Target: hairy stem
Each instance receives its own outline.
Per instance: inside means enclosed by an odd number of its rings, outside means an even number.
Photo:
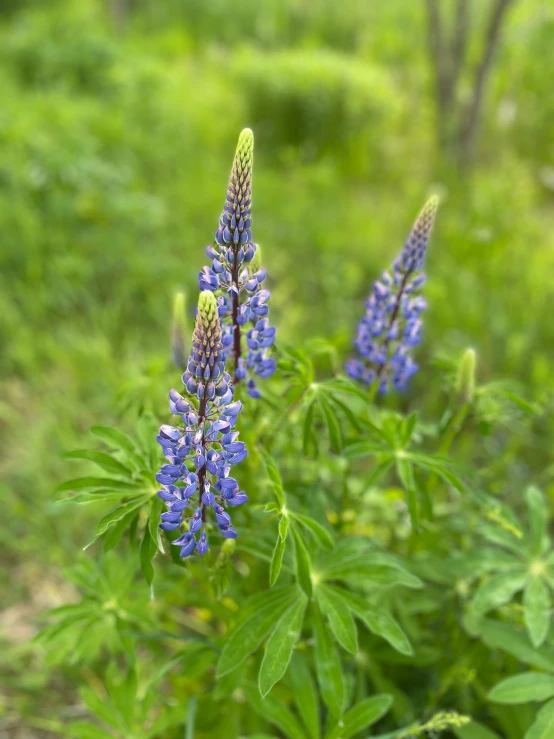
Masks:
[[[239,362],[241,355],[241,328],[238,323],[239,301],[238,268],[236,254],[232,272],[232,282],[236,290],[233,294],[232,299],[232,315],[233,337],[234,371],[233,383],[235,387],[240,382],[240,378],[237,377],[237,370],[239,366]]]
[[[206,409],[207,401],[205,397],[200,401],[199,408],[199,424],[202,428],[202,435],[201,444],[204,456],[206,459],[205,436],[205,425]],[[206,472],[206,465],[205,463],[198,473],[199,497],[199,506],[202,510],[202,519],[205,524],[206,514],[205,510],[206,506],[202,502],[202,496],[204,488]]]
[[[399,290],[397,301],[386,329],[387,333],[384,343],[384,351],[385,349],[387,360],[388,358],[388,350],[390,342],[389,335],[390,330],[396,319],[401,305],[402,299],[407,282],[413,272],[413,269],[408,269],[402,280]],[[376,379],[380,378],[386,366],[387,361],[378,368],[376,375]]]

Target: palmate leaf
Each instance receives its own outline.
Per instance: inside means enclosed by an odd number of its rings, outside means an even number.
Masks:
[[[352,556],[346,561],[331,561],[323,569],[319,571],[319,575],[322,580],[340,580],[357,584],[372,583],[385,586],[402,585],[406,587],[420,589],[423,585],[422,581],[401,566],[393,562],[384,562],[379,555],[361,553],[356,556]]]
[[[278,620],[299,597],[299,590],[294,586],[268,591],[262,594],[264,597],[259,599],[256,610],[242,619],[229,636],[222,651],[217,667],[217,677],[221,677],[240,666],[252,652],[256,650],[264,640],[274,629]]]
[[[133,473],[132,469],[126,466],[110,455],[104,452],[89,450],[74,450],[63,455],[65,459],[86,460],[94,463],[99,466],[107,472],[117,474],[126,477],[132,477]]]
[[[96,477],[89,476],[70,480],[63,483],[57,488],[58,492],[85,490],[91,491],[96,490],[110,490],[126,492],[130,495],[144,484],[141,482],[137,483],[129,481],[124,481],[113,478],[103,477]]]
[[[523,588],[527,578],[527,573],[522,567],[518,570],[499,573],[488,578],[478,589],[470,605],[470,614],[474,617],[478,617],[485,614],[489,611],[502,605],[510,601],[515,594]]]
[[[319,609],[315,608],[314,613],[314,638],[315,642],[314,653],[317,677],[320,688],[321,695],[332,716],[338,719],[342,714],[345,695],[345,686],[341,662],[332,638],[328,632]]]
[[[358,648],[356,627],[349,609],[345,604],[343,599],[338,596],[333,589],[320,582],[315,589],[315,594],[317,602],[323,614],[327,616],[332,630],[338,642],[342,645],[344,649],[353,654],[357,654]]]
[[[343,438],[342,429],[336,414],[336,412],[332,407],[324,394],[319,393],[317,397],[322,417],[326,425],[332,450],[337,453],[340,453],[343,447]]]
[[[119,506],[111,511],[102,518],[98,524],[94,539],[84,548],[86,549],[95,541],[106,533],[110,528],[114,526],[120,521],[126,517],[130,521],[131,514],[137,511],[150,500],[151,495],[143,495],[137,497],[130,501]]]
[[[554,697],[554,677],[543,673],[535,672],[526,672],[508,678],[495,685],[488,694],[488,699],[493,702],[507,704],[517,704],[530,702],[534,701],[541,702],[550,698]]]
[[[413,467],[410,461],[404,457],[397,456],[396,461],[396,469],[405,491],[408,508],[414,529],[417,529],[419,525],[419,515],[417,493]]]
[[[256,686],[248,685],[245,688],[245,693],[250,707],[263,718],[278,727],[288,739],[305,739],[305,735],[297,719],[287,707],[279,700],[269,695],[262,699]]]
[[[137,454],[137,448],[135,442],[123,432],[119,429],[106,426],[101,426],[97,425],[90,429],[91,433],[101,439],[107,444],[113,448],[122,450],[127,453],[130,457],[135,458]]]
[[[102,537],[104,545],[104,551],[108,552],[117,546],[120,540],[127,529],[131,530],[139,514],[140,508],[131,507],[129,511],[124,515],[109,528]]]
[[[413,656],[413,651],[408,639],[400,627],[392,617],[384,611],[369,605],[363,597],[359,595],[335,586],[326,586],[328,591],[333,593],[336,599],[340,599],[346,607],[367,626],[370,631],[388,641],[391,646],[399,652],[407,656]]]
[[[394,454],[387,445],[375,440],[368,439],[350,444],[344,448],[343,453],[347,459],[356,459],[374,455],[379,455],[379,461],[394,460]]]
[[[78,721],[73,723],[67,728],[68,736],[73,737],[76,739],[109,739],[113,737],[113,734],[103,730],[91,723],[87,722]]]
[[[307,598],[302,592],[298,598],[282,616],[268,641],[265,654],[260,668],[259,679],[259,686],[260,694],[264,697],[268,694],[274,684],[282,678],[286,671],[291,658],[294,647],[300,635],[307,602]]]
[[[271,484],[271,488],[277,501],[278,505],[282,508],[286,503],[284,490],[278,469],[272,457],[264,450],[260,450],[260,455],[262,458]]]
[[[540,649],[536,649],[532,646],[526,633],[515,627],[503,622],[486,619],[481,623],[479,632],[482,640],[491,648],[496,648],[508,653],[525,663],[554,673],[554,649],[548,645],[542,645]]]
[[[318,739],[319,735],[319,706],[316,686],[310,670],[305,656],[297,652],[293,655],[287,675],[287,678],[291,686],[298,712],[307,731],[309,739]]]
[[[535,721],[526,733],[524,739],[551,739],[554,735],[554,700],[551,700],[538,711]]]
[[[344,396],[352,396],[363,399],[364,407],[368,400],[363,393],[352,385],[346,378],[336,378],[320,383],[312,383],[304,399],[303,405],[306,410],[303,425],[303,448],[304,454],[308,454],[311,446],[317,451],[317,433],[314,427],[317,416],[321,418],[327,430],[332,449],[337,453],[341,451],[343,446],[343,435],[341,417],[345,419],[356,431],[360,431],[362,423],[355,413],[345,401]]]
[[[471,721],[464,726],[460,727],[454,727],[453,731],[457,739],[500,739],[498,734],[482,724],[476,721]]]
[[[344,714],[341,720],[332,724],[325,734],[325,739],[348,739],[375,723],[386,714],[393,702],[393,696],[386,694],[381,694],[362,700]]]
[[[301,533],[294,524],[292,530],[295,546],[296,574],[299,585],[309,598],[312,594],[311,563],[309,552],[305,544]]]
[[[551,601],[550,590],[543,580],[539,577],[535,577],[526,585],[523,596],[524,618],[527,629],[534,647],[539,647],[544,641],[549,631],[551,615]]]
[[[314,448],[316,455],[318,451],[317,436],[314,427],[315,414],[317,406],[314,398],[307,406],[303,424],[303,453],[306,457],[310,452],[310,448]]]
[[[530,541],[530,545],[531,551],[534,556],[541,556],[544,541],[547,536],[548,512],[542,492],[534,486],[530,486],[526,491],[526,498],[529,515]]]
[[[152,539],[148,524],[145,528],[140,550],[140,560],[142,573],[149,585],[152,583],[154,575],[154,571],[152,563],[152,559],[157,550],[157,543]]]
[[[270,587],[273,587],[277,580],[281,571],[283,559],[286,547],[286,538],[284,539],[278,536],[277,539],[271,560],[270,567]]]
[[[334,541],[330,533],[323,526],[313,519],[307,516],[293,512],[289,512],[289,515],[303,527],[307,529],[314,537],[318,544],[327,549],[333,549],[334,545]]]

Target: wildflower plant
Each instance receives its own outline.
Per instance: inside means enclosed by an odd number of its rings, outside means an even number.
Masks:
[[[183,388],[169,390],[169,417],[145,412],[143,402],[125,416],[132,433],[101,425],[91,430],[103,447],[70,452],[66,458],[101,469],[61,484],[61,511],[72,503],[102,508],[96,530],[82,542],[94,546],[70,572],[73,602],[51,611],[36,643],[56,664],[66,659],[83,672],[82,702],[93,719],[75,722],[73,737],[267,736],[277,734],[295,739],[345,739],[368,734],[392,738],[432,735],[518,739],[550,736],[554,718],[554,640],[551,623],[554,571],[547,496],[531,485],[525,494],[529,525],[520,523],[519,499],[514,511],[497,500],[522,468],[501,452],[487,465],[488,449],[508,448],[506,413],[494,413],[501,400],[526,411],[525,423],[532,424],[541,411],[512,392],[478,382],[481,364],[472,348],[445,362],[444,405],[436,418],[422,418],[415,409],[405,414],[374,404],[365,384],[385,395],[407,390],[417,366],[411,354],[422,336],[424,259],[437,209],[436,197],[426,203],[399,257],[374,285],[344,375],[341,350],[323,338],[280,349],[277,377],[267,383],[269,399],[264,414],[250,412],[260,394],[256,381],[275,373],[265,274],[251,231],[253,135],[247,128],[240,136],[223,213],[203,272],[192,340],[186,335],[182,297],[176,299],[172,328],[174,361],[183,370]],[[250,495],[238,536],[231,517],[248,499]],[[174,371],[163,362],[167,376],[156,384],[160,401]],[[454,458],[461,446],[480,464],[462,464]],[[525,703],[515,725],[510,705]],[[235,391],[244,382],[245,413]],[[527,666],[508,677],[515,660]],[[531,703],[547,701],[538,711]]]
[[[412,350],[421,341],[422,329],[421,315],[427,304],[421,293],[425,278],[423,266],[427,246],[435,219],[438,203],[438,197],[432,197],[426,204],[417,219],[400,255],[393,264],[392,269],[384,272],[379,280],[375,281],[370,295],[365,304],[366,312],[359,323],[354,344],[356,355],[347,361],[346,370],[349,376],[368,385],[377,384],[378,392],[384,395],[392,389],[403,390],[412,376],[417,372],[418,366],[411,356]]]
[[[225,204],[215,236],[215,243],[206,249],[207,256],[212,260],[211,266],[205,266],[199,275],[200,290],[217,291],[219,313],[222,319],[224,358],[229,358],[233,369],[233,381],[235,385],[245,379],[249,396],[256,399],[262,397],[255,380],[269,377],[276,371],[276,361],[268,352],[274,341],[276,330],[269,323],[268,317],[270,292],[263,285],[266,278],[266,270],[261,266],[260,249],[252,240],[252,180],[254,137],[251,129],[244,129],[240,135],[231,172]]]

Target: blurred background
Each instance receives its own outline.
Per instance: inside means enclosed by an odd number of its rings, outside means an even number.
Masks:
[[[436,191],[443,199],[429,253],[425,339],[418,351],[422,368],[409,395],[398,402],[431,413],[441,408],[441,361],[458,357],[467,345],[477,348],[480,381],[508,380],[531,402],[548,398],[553,388],[554,180],[554,101],[550,68],[554,52],[554,2],[550,0],[316,0],[0,0],[0,407],[2,520],[0,535],[7,575],[1,623],[8,664],[1,737],[49,736],[45,714],[60,712],[72,701],[70,678],[50,669],[29,641],[37,631],[37,613],[73,597],[60,572],[89,540],[88,511],[55,504],[54,487],[75,472],[61,456],[64,450],[84,446],[88,427],[96,423],[115,423],[130,431],[142,409],[164,410],[170,361],[169,338],[173,292],[185,288],[195,301],[198,271],[217,225],[238,132],[249,125],[256,136],[253,234],[262,247],[271,283],[273,311],[280,344],[302,344],[312,337],[328,337],[345,356],[371,282],[395,257],[427,196]],[[524,479],[531,469],[548,477],[554,428],[545,420],[528,441],[516,472]]]

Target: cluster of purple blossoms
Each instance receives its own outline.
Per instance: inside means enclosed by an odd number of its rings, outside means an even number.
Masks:
[[[207,550],[206,516],[208,507],[213,509],[217,526],[224,538],[236,538],[237,533],[225,508],[239,506],[247,501],[247,495],[239,489],[237,481],[229,476],[232,466],[244,460],[247,455],[245,444],[238,440],[238,432],[233,430],[242,406],[240,401],[234,401],[230,375],[225,370],[221,327],[216,299],[212,292],[203,290],[200,294],[191,351],[183,380],[188,398],[173,390],[169,394],[170,412],[181,418],[180,426],[162,425],[157,438],[169,463],[162,466],[156,478],[163,488],[157,494],[166,504],[168,510],[162,514],[160,528],[166,531],[178,530],[186,520],[189,529],[172,542],[180,547],[180,557],[187,557],[195,551],[203,555]]]
[[[422,269],[427,246],[438,208],[438,197],[432,197],[423,208],[401,253],[394,263],[392,269],[384,272],[380,279],[374,283],[372,292],[365,304],[366,311],[358,326],[354,346],[358,355],[347,360],[345,368],[348,375],[369,385],[377,381],[379,393],[384,394],[391,388],[402,390],[419,367],[409,353],[420,342],[422,330],[421,315],[427,304],[420,292],[425,279]]]
[[[261,394],[257,387],[255,378],[265,378],[271,376],[276,368],[275,360],[268,351],[273,344],[276,330],[268,322],[268,303],[270,292],[262,287],[267,274],[260,263],[260,249],[252,240],[251,223],[253,147],[254,139],[251,129],[244,129],[240,135],[229,182],[226,200],[213,246],[207,247],[206,254],[212,261],[211,266],[205,266],[199,274],[200,290],[221,291],[218,297],[219,314],[222,322],[224,359],[233,357],[234,375],[233,381],[235,385],[242,380],[246,380],[249,396],[260,399]],[[248,351],[244,353],[243,338],[245,334]]]

